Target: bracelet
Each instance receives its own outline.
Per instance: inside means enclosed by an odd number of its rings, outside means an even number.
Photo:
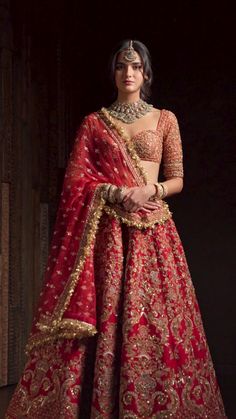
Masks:
[[[114,185],[110,185],[109,189],[108,190],[108,197],[107,197],[109,202],[111,203],[115,203],[115,196],[116,188],[118,188]]]
[[[161,183],[156,182],[158,183],[154,183],[155,189],[156,187],[156,193],[155,191],[154,197],[156,197],[160,199],[162,198],[163,193],[163,189],[161,185],[159,184]]]
[[[107,193],[107,200],[111,203],[120,203],[122,202],[124,197],[123,196],[124,190],[127,188],[122,187],[118,187],[114,185],[110,185],[108,190]]]
[[[119,204],[122,203],[122,202],[124,198],[123,194],[126,188],[122,187],[117,187],[116,191],[115,192],[115,202]]]
[[[168,188],[166,184],[162,183],[159,184],[161,185],[163,192],[162,199],[164,199],[168,194]]]
[[[108,198],[108,193],[110,186],[110,184],[106,184],[104,187],[103,192],[103,197],[106,201]]]
[[[155,183],[154,182],[155,189],[156,187],[156,192],[154,196],[155,197],[160,198],[158,199],[163,199],[167,196],[168,192],[168,189],[166,185],[162,183],[157,183],[159,182]]]

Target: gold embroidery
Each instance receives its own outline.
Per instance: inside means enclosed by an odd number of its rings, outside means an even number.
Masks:
[[[105,201],[103,197],[103,192],[108,184],[102,184],[96,189],[87,222],[73,271],[66,285],[54,311],[53,316],[41,315],[40,319],[37,326],[41,333],[30,336],[28,343],[26,346],[26,353],[32,350],[33,347],[55,340],[56,336],[61,337],[76,337],[80,338],[86,336],[90,336],[96,334],[96,328],[93,326],[80,321],[75,321],[70,324],[70,330],[65,331],[64,327],[65,323],[62,317],[65,311],[68,306],[73,293],[79,279],[79,276],[82,271],[85,261],[91,251],[91,246],[94,241],[99,220],[102,214],[102,210],[105,204]]]
[[[75,347],[72,342],[63,341],[43,347],[38,350],[33,352],[31,357],[25,367],[21,382],[16,389],[14,394],[8,411],[6,415],[6,419],[20,418],[45,419],[57,418],[74,419],[78,415],[80,408],[78,402],[80,398],[82,370],[84,365],[84,359],[85,345],[81,342],[79,348]],[[76,353],[76,362],[73,358],[74,353]],[[70,360],[70,353],[72,356]]]
[[[98,330],[97,338],[81,341],[59,341],[51,345],[33,351],[22,380],[13,399],[9,412],[9,418],[13,419],[27,413],[29,418],[37,419],[55,417],[70,419],[77,417],[85,417],[107,419],[118,417],[129,419],[164,418],[174,419],[193,418],[226,419],[223,406],[201,320],[194,290],[179,237],[172,219],[167,220],[163,225],[156,224],[153,229],[128,228],[104,214],[100,220],[94,244],[94,263],[96,287]],[[89,412],[86,416],[83,411],[85,404],[81,396],[87,392],[88,387]],[[93,349],[89,354],[89,348],[92,343]],[[87,361],[91,362],[91,370],[88,366]],[[59,354],[54,350],[59,347]]]
[[[143,130],[132,137],[132,141],[134,145],[134,147],[140,159],[148,161],[152,161],[160,164],[162,155],[162,141],[158,134],[158,132],[154,130]]]
[[[102,119],[106,119],[105,120],[110,127],[114,128],[123,139],[126,145],[128,151],[130,155],[134,162],[135,166],[139,171],[141,176],[142,176],[145,181],[146,184],[147,182],[147,174],[142,165],[140,159],[137,154],[131,140],[127,134],[125,134],[125,131],[123,127],[122,127],[116,122],[114,120],[105,108],[103,108],[98,112]]]
[[[90,211],[83,236],[81,240],[80,248],[76,259],[75,266],[71,275],[66,285],[55,309],[55,313],[53,317],[52,325],[55,326],[61,321],[62,316],[69,304],[71,297],[73,294],[80,274],[83,268],[86,259],[91,251],[91,247],[94,241],[96,233],[99,220],[102,214],[102,210],[105,204],[105,200],[103,197],[103,191],[106,190],[107,184],[99,185],[94,194],[94,197],[91,206]],[[51,318],[50,321],[51,324]]]
[[[129,213],[118,206],[111,206],[105,205],[103,209],[110,216],[119,220],[123,223],[131,227],[135,227],[139,229],[154,227],[156,223],[162,224],[172,216],[167,203],[162,200],[162,207],[156,211],[154,211],[150,214],[145,215],[141,216],[135,213]]]
[[[183,154],[182,150],[181,139],[178,122],[176,117],[173,113],[169,111],[168,114],[168,119],[167,130],[164,136],[163,143],[163,151],[164,171],[164,175],[166,179],[170,179],[174,177],[183,177]]]
[[[164,175],[166,179],[170,179],[174,177],[183,177],[183,156],[180,132],[178,122],[176,116],[171,111],[166,111],[167,116],[166,129],[164,134],[162,148],[163,146],[163,155]],[[143,142],[144,138],[150,130],[145,130],[139,133],[142,138],[140,144],[136,143],[136,135],[132,139],[125,133],[125,129],[116,122],[107,111],[106,108],[102,108],[98,113],[101,118],[112,128],[114,128],[123,139],[126,145],[128,151],[133,160],[136,167],[147,184],[147,174],[141,163],[140,157],[145,153],[149,153],[148,148],[143,151],[141,144]],[[157,153],[160,157],[161,151],[159,150],[155,155],[157,160]]]
[[[197,302],[181,243],[173,221],[170,217],[164,224],[158,222],[150,228],[129,228],[120,222],[124,217],[124,222],[133,220],[133,214],[123,214],[116,208],[109,208],[117,213],[111,221],[106,212],[101,216],[100,212],[108,206],[103,203],[102,193],[97,193],[89,213],[88,227],[85,231],[87,239],[82,242],[84,249],[94,241],[94,254],[88,249],[88,254],[94,261],[97,309],[97,329],[99,333],[96,338],[79,341],[72,338],[87,336],[96,333],[95,327],[85,322],[67,319],[62,319],[51,327],[49,318],[40,323],[41,332],[37,335],[39,342],[32,342],[32,347],[39,346],[43,338],[56,339],[53,343],[31,351],[29,360],[6,417],[13,418],[26,416],[36,419],[56,417],[66,419],[73,419],[79,417],[81,408],[81,417],[108,419],[119,416],[125,419],[190,418],[198,418],[221,419],[226,418],[202,324]],[[90,379],[91,385],[88,390],[88,398],[91,409],[87,415],[82,411],[85,404],[79,395],[87,393],[87,383]],[[65,305],[66,299],[62,298],[58,307],[58,314]],[[91,370],[83,359],[89,360],[92,365]],[[90,345],[94,345],[91,358],[89,352]],[[92,223],[98,211],[96,226]]]
[[[100,143],[100,147],[102,151],[106,155],[107,150],[113,148],[113,156],[117,155],[116,154],[116,148],[119,149],[122,155],[122,163],[129,169],[131,176],[135,182],[132,186],[142,186],[146,184],[142,176],[141,177],[139,171],[135,166],[132,158],[128,152],[127,154],[127,148],[125,143],[123,139],[114,131],[101,112],[97,112],[97,118],[100,120],[104,127],[104,132],[108,133],[109,137],[109,141],[107,141],[105,136]],[[118,169],[113,166],[112,170],[118,173]],[[127,178],[128,173],[124,173],[124,177]],[[113,140],[111,143],[111,139]],[[104,164],[108,164],[107,162]]]
[[[80,339],[89,336],[94,336],[97,332],[96,327],[92,325],[85,322],[72,319],[62,319],[58,324],[51,328],[49,322],[48,325],[43,324],[39,324],[39,328],[42,333],[35,334],[30,337],[26,346],[26,350],[25,351],[28,356],[33,348],[41,346],[44,344],[52,342],[58,339],[73,339],[77,338]]]

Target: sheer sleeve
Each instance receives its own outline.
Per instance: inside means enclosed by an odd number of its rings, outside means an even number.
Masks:
[[[164,175],[166,179],[170,179],[176,177],[183,177],[183,156],[181,139],[179,127],[178,122],[176,117],[173,112],[168,111],[168,117],[167,119],[163,142],[163,163]]]

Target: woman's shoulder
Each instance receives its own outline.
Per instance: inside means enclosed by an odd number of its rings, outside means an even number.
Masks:
[[[167,129],[173,126],[178,126],[178,118],[176,115],[175,111],[169,109],[163,108],[159,111],[161,111],[162,119],[164,124],[166,128]]]
[[[171,130],[175,130],[179,131],[179,124],[178,119],[175,112],[169,109],[164,108],[158,109],[159,108],[154,108],[154,111],[160,111],[159,126],[162,126],[164,134],[164,135],[168,135],[168,132]]]
[[[176,116],[175,112],[169,109],[163,108],[157,108],[153,107],[153,112],[162,114],[170,118],[176,118]]]

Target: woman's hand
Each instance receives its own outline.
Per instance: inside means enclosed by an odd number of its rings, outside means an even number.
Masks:
[[[135,212],[142,208],[146,210],[147,211],[153,210],[154,207],[151,202],[148,203],[150,197],[154,195],[156,190],[155,186],[153,184],[149,184],[142,187],[132,187],[127,189],[124,193],[124,197],[122,201],[122,206],[123,204],[124,209],[130,212]]]
[[[144,211],[142,212],[151,213],[153,211],[161,208],[161,204],[160,201],[152,202],[150,201],[148,202],[138,209],[140,210]]]

